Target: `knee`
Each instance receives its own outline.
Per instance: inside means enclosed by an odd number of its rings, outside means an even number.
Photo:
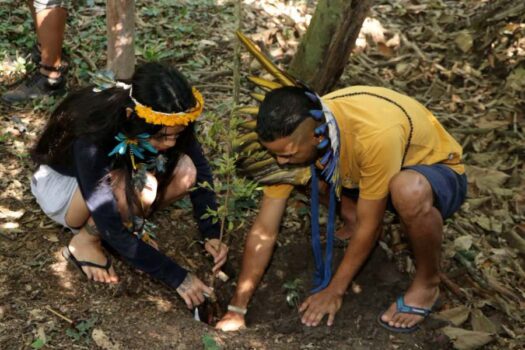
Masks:
[[[126,181],[117,173],[114,170],[111,174],[114,180],[113,186],[113,194],[115,198],[119,212],[124,221],[129,217],[130,211],[126,186],[127,186]],[[146,175],[143,188],[140,192],[134,188],[132,190],[141,202],[143,209],[147,209],[154,203],[157,193],[158,184],[155,176],[146,171]],[[135,216],[140,212],[141,208],[137,208],[132,202],[132,207],[131,211]],[[129,185],[133,187],[133,183]]]
[[[197,174],[197,170],[194,164],[191,159],[187,155],[183,155],[180,159],[174,171],[174,181],[177,185],[184,193],[187,192],[196,185]]]
[[[393,205],[399,215],[404,222],[409,221],[426,214],[432,209],[433,203],[433,196],[431,187],[426,178],[422,175],[414,171],[406,170],[408,171],[402,171],[393,177],[389,185],[390,194]]]
[[[148,172],[146,174],[145,184],[140,194],[141,199],[144,206],[144,207],[148,208],[154,203],[157,193],[158,183],[155,177],[155,176]]]

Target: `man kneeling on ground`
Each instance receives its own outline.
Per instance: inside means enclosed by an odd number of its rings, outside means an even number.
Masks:
[[[318,286],[317,290],[300,305],[302,323],[308,326],[317,326],[324,316],[328,315],[327,325],[333,325],[335,315],[341,306],[344,293],[373,249],[380,235],[385,209],[398,215],[403,229],[409,237],[417,268],[414,279],[406,292],[378,317],[379,325],[396,332],[414,331],[428,315],[439,296],[439,278],[440,255],[444,220],[457,211],[465,199],[467,182],[462,161],[462,148],[425,107],[413,99],[388,89],[377,87],[355,86],[333,92],[321,98],[308,89],[300,87],[283,87],[268,93],[259,110],[256,129],[260,142],[276,159],[280,165],[312,165],[312,182],[326,182],[341,201],[341,215],[345,226],[337,234],[349,239],[347,251],[332,278],[330,270],[330,261],[325,261],[325,283]],[[281,219],[293,185],[281,184],[266,187],[258,215],[247,237],[239,280],[227,312],[216,328],[226,331],[236,330],[245,326],[245,315],[249,302],[269,263],[277,237]],[[318,200],[318,191],[312,191],[312,203]]]

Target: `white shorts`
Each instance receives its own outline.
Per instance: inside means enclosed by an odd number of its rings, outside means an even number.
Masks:
[[[33,3],[34,9],[35,7],[35,12],[38,13],[43,10],[47,9],[58,8],[62,8],[67,9],[67,6],[70,1],[60,0],[34,0]]]
[[[71,230],[76,233],[78,230],[69,227],[65,221],[65,217],[71,203],[74,194],[78,188],[78,184],[76,178],[60,174],[47,165],[40,165],[38,169],[33,175],[31,179],[31,189],[32,193],[35,197],[37,202],[45,214],[54,221]]]

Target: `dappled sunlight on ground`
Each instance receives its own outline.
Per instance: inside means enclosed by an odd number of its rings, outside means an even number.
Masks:
[[[147,300],[154,303],[159,311],[163,312],[167,312],[171,310],[173,306],[172,302],[163,298],[159,296],[153,296],[151,295],[147,297]]]
[[[53,275],[57,278],[58,283],[57,287],[61,287],[65,292],[71,295],[75,295],[74,283],[79,283],[79,279],[73,277],[74,273],[68,269],[68,263],[62,255],[61,253],[63,248],[60,248],[53,253],[53,258],[55,262],[50,265],[49,269]],[[81,272],[77,270],[76,273],[80,274]]]
[[[243,0],[244,4],[261,8],[263,10],[270,16],[287,16],[296,23],[304,24],[306,27],[310,23],[312,16],[311,14],[307,14],[308,8],[306,5],[306,2],[302,2],[298,1],[285,3],[281,1],[275,0]]]

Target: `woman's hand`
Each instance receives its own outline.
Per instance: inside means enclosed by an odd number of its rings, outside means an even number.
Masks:
[[[189,309],[192,309],[197,306],[204,302],[205,298],[204,293],[210,296],[213,292],[213,289],[205,285],[201,280],[191,273],[188,273],[186,277],[176,290],[178,294],[182,297],[186,304]]]
[[[227,260],[227,254],[229,249],[228,246],[217,239],[211,239],[206,241],[205,246],[205,250],[210,254],[211,254],[214,259],[214,266],[212,270],[214,274],[217,273]]]

